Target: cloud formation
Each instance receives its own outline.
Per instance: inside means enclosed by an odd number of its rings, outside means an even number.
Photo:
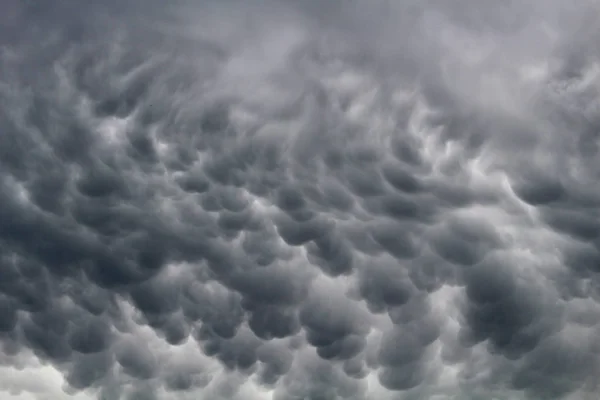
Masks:
[[[0,20],[0,352],[0,397],[10,399],[215,399],[232,400],[593,399],[600,389],[600,192],[600,47],[600,12],[597,1],[410,1],[191,1],[103,1],[90,5],[70,0],[43,2],[6,0]]]

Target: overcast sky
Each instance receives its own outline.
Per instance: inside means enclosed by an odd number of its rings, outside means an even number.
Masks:
[[[599,0],[175,0],[0,0],[0,398],[4,400],[529,400],[550,399],[597,400],[600,389],[600,11]]]

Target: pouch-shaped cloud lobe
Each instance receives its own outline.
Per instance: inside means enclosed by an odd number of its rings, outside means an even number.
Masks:
[[[0,397],[10,399],[253,399],[257,400],[420,399],[593,399],[600,390],[600,189],[600,133],[600,7],[592,0],[567,3],[556,1],[315,1],[105,1],[88,4],[66,0],[36,2],[5,0],[0,25]]]

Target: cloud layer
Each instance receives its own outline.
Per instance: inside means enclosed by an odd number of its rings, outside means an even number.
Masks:
[[[105,1],[90,5],[70,0],[44,2],[5,0],[0,26],[0,395],[8,399],[248,399],[252,400],[425,399],[594,399],[600,370],[600,104],[600,9],[597,1],[409,1],[174,1]]]

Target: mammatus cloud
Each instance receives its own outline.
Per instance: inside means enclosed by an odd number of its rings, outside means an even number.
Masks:
[[[600,7],[597,1],[362,1],[139,1],[82,3],[68,0],[45,2],[3,0],[0,30],[0,395],[1,399],[249,399],[253,400],[424,399],[595,399],[600,390],[600,192],[600,47]]]

